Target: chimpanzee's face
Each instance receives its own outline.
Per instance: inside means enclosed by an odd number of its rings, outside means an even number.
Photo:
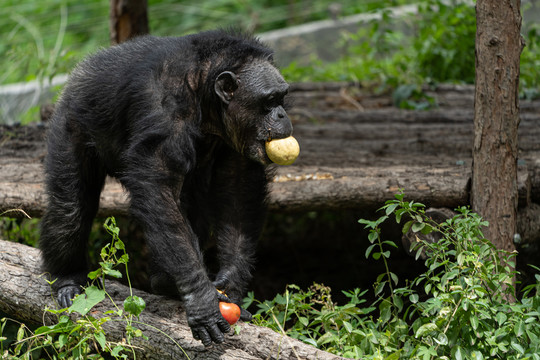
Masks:
[[[248,158],[267,164],[271,162],[265,151],[265,142],[271,139],[285,138],[292,135],[292,124],[284,108],[284,98],[288,92],[289,86],[275,67],[266,61],[261,61],[250,64],[237,74],[226,72],[219,75],[215,86],[215,91],[224,103],[222,120],[224,124],[226,141],[238,151]]]

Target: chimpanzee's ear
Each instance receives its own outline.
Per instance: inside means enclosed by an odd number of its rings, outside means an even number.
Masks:
[[[237,78],[235,74],[229,71],[225,71],[218,75],[217,79],[216,79],[214,88],[216,93],[224,103],[228,104],[232,99],[235,91],[238,87],[238,82]]]

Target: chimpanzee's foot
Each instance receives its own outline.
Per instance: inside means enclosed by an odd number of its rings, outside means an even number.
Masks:
[[[66,285],[57,290],[57,294],[58,302],[61,308],[65,308],[70,306],[72,305],[72,301],[77,294],[78,296],[81,292],[81,287],[78,285]]]

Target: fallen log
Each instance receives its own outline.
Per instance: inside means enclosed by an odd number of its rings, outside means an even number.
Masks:
[[[387,165],[349,168],[325,166],[311,166],[280,168],[270,185],[269,207],[271,211],[310,211],[324,209],[376,209],[393,197],[402,188],[409,198],[433,207],[444,207],[453,208],[468,204],[471,172],[469,164],[465,163],[433,165]],[[1,166],[3,179],[0,180],[0,213],[14,209],[22,209],[32,217],[41,217],[46,207],[46,197],[43,186],[43,171],[40,164],[9,164]],[[101,195],[99,215],[104,217],[126,215],[129,207],[129,197],[120,184],[109,178]],[[520,207],[526,207],[531,201],[531,187],[540,187],[540,176],[530,177],[527,167],[520,167],[518,186],[520,190]],[[13,213],[5,215],[16,217],[21,215]],[[539,168],[533,175],[540,172]]]
[[[392,166],[364,168],[305,167],[301,169],[292,167],[279,172],[270,185],[269,208],[275,211],[299,211],[323,209],[364,208],[376,208],[389,199],[403,187],[409,197],[432,206],[443,206],[454,207],[468,203],[468,181],[471,172],[468,167],[457,165],[444,167]],[[26,164],[22,165],[4,165],[6,175],[9,167],[16,167],[17,172],[22,172],[33,181],[17,181],[6,176],[0,183],[0,213],[12,209],[24,209],[30,216],[38,217],[42,215],[46,205],[46,197],[42,183],[42,172],[40,164]],[[101,196],[99,214],[105,216],[115,216],[127,214],[129,203],[127,194],[116,180],[109,179]]]
[[[149,339],[148,341],[140,339],[135,342],[137,358],[146,359],[220,359],[225,360],[252,359],[309,359],[330,360],[342,358],[317,349],[292,338],[276,333],[269,329],[246,323],[240,323],[241,331],[236,335],[227,335],[224,343],[206,349],[200,342],[193,339],[184,312],[177,301],[134,289],[134,294],[146,300],[147,307],[140,316],[140,321],[148,325],[137,325]],[[49,286],[44,279],[40,270],[40,255],[37,249],[11,242],[0,240],[0,310],[14,317],[29,323],[40,324],[44,322],[48,324],[55,322],[55,316],[42,310],[47,307],[54,309],[55,305]],[[109,321],[105,330],[108,341],[121,342],[125,335],[125,325],[120,321]],[[129,295],[129,288],[114,281],[106,281],[106,289],[118,305]],[[111,302],[107,299],[98,304],[92,311],[92,316],[97,318],[103,316],[104,312],[111,309]]]

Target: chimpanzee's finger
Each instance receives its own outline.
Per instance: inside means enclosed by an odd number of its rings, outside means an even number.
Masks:
[[[217,324],[222,333],[227,333],[229,332],[231,328],[228,322],[223,318],[222,318],[218,320]]]
[[[193,336],[196,340],[201,340],[204,346],[207,347],[211,345],[212,344],[212,340],[209,333],[207,331],[204,327],[196,327],[198,328],[192,330]]]
[[[211,337],[212,341],[219,344],[225,341],[223,333],[220,329],[221,326],[219,326],[215,324],[212,324],[208,326],[207,325],[206,329]],[[220,321],[218,321],[219,325]]]
[[[240,320],[241,319],[243,321],[251,321],[252,319],[252,314],[250,312],[243,308],[241,308]]]
[[[227,302],[229,303],[231,302],[230,298],[223,293],[218,291],[218,295],[217,296],[219,301]]]

